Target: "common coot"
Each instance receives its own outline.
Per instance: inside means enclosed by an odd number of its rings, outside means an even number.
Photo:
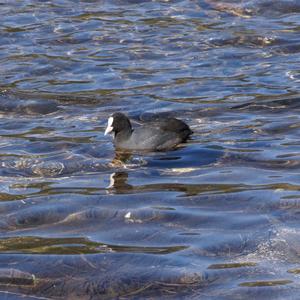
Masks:
[[[117,149],[130,150],[138,150],[159,151],[171,149],[180,143],[186,141],[188,137],[192,134],[192,132],[188,125],[182,121],[175,118],[166,118],[156,121],[147,123],[137,128],[133,129],[129,119],[124,113],[117,112],[108,118],[108,123],[104,134],[114,133],[114,144]]]

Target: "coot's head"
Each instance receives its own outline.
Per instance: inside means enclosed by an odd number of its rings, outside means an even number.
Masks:
[[[130,132],[133,130],[132,129],[130,121],[127,116],[122,113],[114,113],[113,115],[108,118],[108,122],[107,127],[105,131],[104,135],[106,135],[113,132],[115,133],[115,135],[122,131],[126,132]]]

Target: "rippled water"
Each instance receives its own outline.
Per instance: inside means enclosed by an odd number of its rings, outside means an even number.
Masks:
[[[299,216],[300,208],[300,144],[299,140],[300,82],[300,1],[217,1],[211,0],[187,1],[37,1],[22,1],[1,1],[0,6],[0,166],[0,297],[7,299],[252,299],[297,299],[299,294],[300,254]],[[174,151],[156,153],[123,155],[114,151],[111,138],[103,135],[107,117],[114,111],[124,111],[134,120],[135,126],[159,113],[161,117],[176,116],[187,122],[194,132],[191,140]]]

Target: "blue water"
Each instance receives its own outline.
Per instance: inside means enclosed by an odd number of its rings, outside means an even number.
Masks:
[[[299,292],[300,259],[299,255],[300,161],[299,127],[300,93],[300,6],[298,1],[190,1],[38,1],[29,0],[0,2],[0,299],[267,299],[297,299]],[[152,119],[156,113],[162,118],[173,115],[187,122],[194,132],[191,140],[172,151],[153,153],[116,153],[111,137],[103,135],[108,116],[117,111],[126,112],[135,126]]]

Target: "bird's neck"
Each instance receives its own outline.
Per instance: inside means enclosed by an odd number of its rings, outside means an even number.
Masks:
[[[128,139],[131,135],[133,131],[131,128],[127,128],[127,129],[122,130],[118,132],[115,132],[114,139],[120,141]]]

